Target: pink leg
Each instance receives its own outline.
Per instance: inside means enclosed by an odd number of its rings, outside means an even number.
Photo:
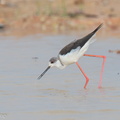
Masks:
[[[89,79],[80,66],[78,62],[76,62],[76,64],[80,70],[83,74],[86,79],[86,83],[85,83],[84,87],[85,89],[89,81]]]
[[[101,88],[102,82],[102,78],[104,69],[104,65],[106,60],[106,56],[98,55],[94,55],[84,54],[84,56],[97,57],[103,58],[102,66],[100,74],[100,80],[98,86],[98,88]]]

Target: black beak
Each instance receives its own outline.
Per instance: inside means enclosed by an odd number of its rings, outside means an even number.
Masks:
[[[39,80],[50,68],[50,67],[49,65],[46,69],[38,78]]]

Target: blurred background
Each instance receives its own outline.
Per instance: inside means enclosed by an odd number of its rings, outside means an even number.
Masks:
[[[119,36],[120,26],[120,9],[119,4],[120,6],[120,0],[0,0],[0,35],[13,35],[22,36],[32,34],[42,33],[47,34],[53,34],[70,33],[79,31],[79,32],[93,27],[93,28],[102,22],[104,23],[104,27],[105,31],[103,31],[111,34],[111,33]]]

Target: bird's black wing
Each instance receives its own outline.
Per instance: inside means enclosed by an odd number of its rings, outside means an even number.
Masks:
[[[75,49],[80,46],[81,49],[89,39],[102,27],[102,24],[100,24],[95,30],[84,37],[75,41],[72,42],[64,47],[59,53],[59,54],[63,55],[68,53],[69,52],[73,49]]]

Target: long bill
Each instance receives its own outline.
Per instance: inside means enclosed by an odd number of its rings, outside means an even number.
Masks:
[[[40,79],[50,68],[50,67],[49,65],[46,69],[37,79]]]

